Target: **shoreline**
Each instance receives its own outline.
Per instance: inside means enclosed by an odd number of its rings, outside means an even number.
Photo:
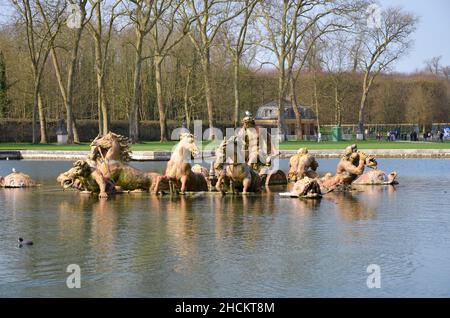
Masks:
[[[0,151],[0,160],[75,160],[84,159],[89,153],[89,151],[51,151],[29,150],[16,150],[8,151]],[[373,155],[379,158],[450,158],[450,149],[362,149],[365,153]],[[167,161],[170,159],[171,151],[136,151],[132,153],[132,161]],[[310,150],[308,151],[318,159],[331,158],[341,158],[344,149],[322,149],[320,150]],[[286,159],[297,153],[297,150],[281,150],[280,158]],[[202,152],[203,158],[208,159],[214,156],[214,152],[209,151]]]

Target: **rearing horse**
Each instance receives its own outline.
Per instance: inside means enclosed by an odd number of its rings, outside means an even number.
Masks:
[[[155,187],[155,192],[159,193],[159,185],[161,181],[167,180],[171,183],[175,182],[175,184],[180,186],[180,193],[184,193],[187,191],[208,191],[208,187],[204,174],[193,172],[191,165],[188,161],[199,154],[199,150],[195,142],[194,135],[187,133],[180,134],[180,141],[176,146],[172,153],[170,160],[168,161],[166,170],[164,176],[158,177]]]
[[[92,142],[90,146],[91,150],[90,159],[96,161],[99,159],[102,161],[117,161],[126,162],[131,160],[131,153],[129,149],[129,139],[126,137],[110,132],[103,136],[97,136]]]

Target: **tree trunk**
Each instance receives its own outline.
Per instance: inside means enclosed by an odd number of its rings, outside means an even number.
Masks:
[[[55,46],[51,46],[51,54],[57,80],[60,91],[66,111],[66,115],[68,138],[68,143],[71,144],[75,142],[79,143],[78,133],[76,130],[75,121],[73,113],[73,94],[78,55],[79,45],[83,28],[81,27],[76,30],[76,31],[71,52],[71,57],[68,71],[67,80],[67,91],[64,86],[61,74],[61,70],[59,64],[56,52]],[[84,21],[84,15],[81,20]],[[50,27],[47,25],[48,29]]]
[[[99,135],[106,135],[109,131],[109,123],[107,101],[105,89],[105,83],[102,53],[101,40],[100,36],[95,36],[95,64],[97,81],[98,99],[98,104],[99,126]]]
[[[335,122],[336,126],[341,127],[342,123],[342,117],[341,102],[338,89],[338,85],[339,84],[335,83],[334,91],[335,95]]]
[[[363,138],[365,139],[364,132],[364,115],[365,107],[367,99],[368,92],[365,90],[364,89],[361,100],[359,113],[358,120],[358,130],[357,130],[359,134],[363,134]]]
[[[104,135],[108,134],[109,130],[109,118],[107,100],[104,82],[104,78],[102,75],[101,83],[102,81],[101,90],[101,101],[102,99],[101,105],[102,117],[103,121],[102,130],[102,134]]]
[[[298,140],[302,140],[303,138],[303,132],[301,126],[301,114],[298,105],[295,90],[295,82],[292,76],[289,79],[289,86],[290,94],[289,92],[291,102],[295,116],[295,121],[296,119],[295,126],[295,133]]]
[[[106,53],[104,57],[103,54],[102,43],[106,40],[106,43],[109,43],[109,38],[104,40],[102,29],[102,12],[99,1],[96,6],[96,20],[97,30],[93,31],[93,35],[95,50],[95,67],[97,82],[97,100],[98,106],[99,128],[99,135],[106,135],[109,131],[109,121],[107,100],[106,96],[105,87],[105,70],[104,59],[106,59]],[[107,52],[109,46],[105,45],[105,52]]]
[[[280,72],[278,82],[278,118],[277,127],[279,131],[279,135],[282,135],[284,140],[284,138],[286,133],[285,129],[284,110],[284,98],[285,76],[285,71],[283,66],[280,70]]]
[[[155,74],[156,88],[157,101],[159,114],[160,132],[160,142],[167,141],[167,127],[166,116],[163,97],[162,88],[162,69],[161,71],[162,64],[162,60],[161,56],[156,55],[154,59]]]
[[[240,124],[239,120],[240,106],[240,92],[239,88],[240,74],[240,61],[239,57],[235,57],[234,64],[234,99],[235,103],[234,108],[234,128],[236,129]]]
[[[35,88],[33,102],[32,122],[32,142],[33,144],[37,144],[37,128],[36,124],[38,109],[38,91],[36,87]]]
[[[39,120],[40,126],[40,142],[41,144],[45,144],[48,143],[47,139],[46,124],[45,113],[42,98],[40,91],[37,95],[38,103]]]
[[[202,56],[202,60],[203,74],[205,90],[205,95],[207,106],[208,117],[208,121],[210,132],[209,138],[210,140],[214,139],[214,133],[213,129],[214,125],[214,106],[212,94],[211,83],[211,76],[210,63],[209,52],[207,52],[205,56]]]
[[[80,142],[78,131],[77,124],[75,118],[73,118],[72,125],[73,134],[74,142],[75,144],[79,144]]]
[[[73,111],[73,95],[77,64],[79,45],[82,33],[82,28],[78,28],[76,32],[75,38],[71,54],[71,59],[69,68],[68,73],[67,84],[66,105],[66,109],[68,137],[68,143],[79,143],[78,131],[77,130],[75,117]]]
[[[359,113],[358,122],[358,127],[357,131],[358,133],[363,135],[363,139],[365,139],[364,132],[364,113],[367,102],[367,98],[370,87],[369,73],[368,75],[367,71],[364,76],[363,87],[362,97],[361,97]]]
[[[61,96],[63,100],[63,103],[67,112],[67,101],[66,90],[63,84],[62,76],[61,75],[61,71],[57,57],[55,47],[51,47],[51,55],[56,77],[57,78],[58,86],[60,90]],[[70,137],[70,133],[67,134],[69,134],[68,138]]]
[[[103,125],[103,121],[101,109],[101,95],[99,91],[97,94],[97,102],[98,110],[97,108],[98,114],[98,128],[99,134],[100,136],[104,134],[102,133]]]
[[[318,134],[320,134],[320,130],[319,113],[319,106],[318,97],[317,86],[317,82],[316,73],[314,69],[313,82],[313,93],[315,108],[317,124],[317,130]]]
[[[107,101],[104,82],[104,78],[101,74],[97,74],[97,78],[98,100],[98,105],[99,127],[99,134],[102,135],[106,135],[109,131],[109,125],[108,110]]]
[[[187,74],[186,79],[184,94],[184,107],[186,122],[187,128],[189,129],[191,121],[189,107],[189,88],[192,70],[190,69]]]
[[[139,142],[139,116],[138,111],[139,107],[139,103],[141,95],[141,83],[142,55],[143,36],[140,31],[136,31],[137,40],[136,44],[135,67],[134,71],[133,88],[133,97],[129,112],[129,137],[132,143],[136,143]]]

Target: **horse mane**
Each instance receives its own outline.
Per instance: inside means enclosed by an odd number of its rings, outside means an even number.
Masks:
[[[241,141],[241,146],[244,146],[244,141],[242,137],[238,135],[234,135],[229,138],[230,139],[225,139],[220,143],[218,147],[215,151],[216,161],[215,159],[215,164],[221,164],[225,163],[229,159],[231,159],[234,164],[239,149],[238,150],[239,140]],[[234,144],[233,147],[233,155],[231,156],[227,155],[227,146],[230,144]]]
[[[179,159],[179,155],[178,152],[182,149],[184,149],[183,146],[186,141],[187,138],[194,138],[194,135],[190,133],[181,133],[180,136],[180,140],[176,145],[173,151],[172,152],[170,159],[170,161]]]
[[[98,137],[91,143],[91,147],[98,147],[102,149],[102,155],[104,150],[108,155],[109,153],[119,151],[120,160],[126,162],[131,160],[131,151],[129,146],[130,144],[129,138],[115,133],[110,132],[102,137]]]
[[[216,164],[220,164],[225,162],[226,158],[226,149],[228,142],[226,139],[223,139],[215,151],[215,158],[216,156],[215,162]]]

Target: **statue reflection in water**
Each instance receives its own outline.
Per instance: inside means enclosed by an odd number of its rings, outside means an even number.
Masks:
[[[5,210],[10,211],[15,215],[15,214],[23,209],[22,205],[26,202],[30,194],[34,190],[23,188],[9,188],[11,189],[1,190],[0,193],[0,199],[3,203]]]
[[[119,198],[112,198],[109,200],[99,200],[94,197],[87,195],[80,195],[76,197],[77,202],[73,202],[73,197],[70,197],[65,200],[61,200],[58,206],[58,213],[59,235],[61,240],[65,240],[68,244],[78,246],[83,246],[83,252],[98,260],[94,262],[95,266],[95,271],[108,271],[114,264],[111,263],[113,259],[111,256],[116,252],[117,245],[118,225],[118,219],[120,212],[117,207],[117,203],[126,201],[126,195]]]
[[[221,248],[226,248],[227,238],[239,239],[250,247],[254,245],[264,234],[263,225],[258,216],[275,213],[279,213],[274,206],[274,196],[265,194],[243,196],[223,196],[218,193],[210,193],[192,197],[186,196],[163,197],[151,202],[151,213],[160,213],[161,226],[165,226],[170,249],[177,257],[176,269],[191,270],[191,266],[197,265],[200,249],[199,244],[206,244],[202,236],[207,235],[211,236],[212,241],[208,243],[213,245],[219,255]]]
[[[334,203],[336,207],[336,210],[344,220],[351,221],[368,220],[375,219],[381,204],[386,200],[385,196],[390,196],[396,192],[395,186],[391,185],[385,186],[354,186],[355,190],[350,192],[331,192],[324,196],[323,198]]]

